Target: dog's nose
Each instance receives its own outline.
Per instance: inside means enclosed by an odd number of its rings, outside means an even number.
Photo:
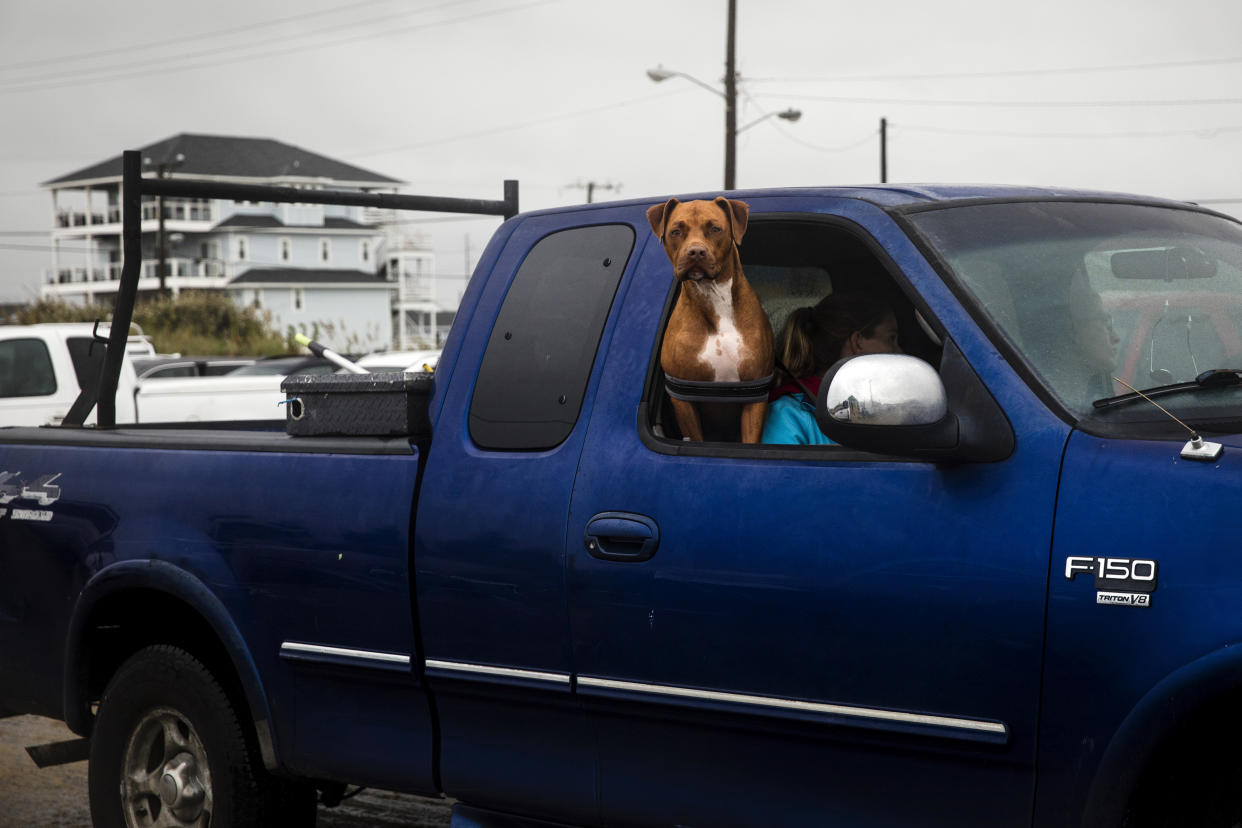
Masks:
[[[695,259],[704,259],[707,257],[708,253],[706,246],[701,244],[692,244],[685,249],[684,253],[688,258]]]

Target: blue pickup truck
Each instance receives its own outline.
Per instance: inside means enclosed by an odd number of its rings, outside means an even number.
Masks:
[[[0,432],[0,710],[59,718],[89,741],[91,809],[97,826],[313,824],[315,805],[357,785],[452,797],[457,826],[609,825],[1234,826],[1242,810],[1242,555],[1237,555],[1242,448],[1242,225],[1192,204],[1121,195],[1022,188],[884,186],[731,192],[751,208],[741,261],[776,331],[790,311],[839,290],[880,291],[896,311],[903,354],[872,355],[836,365],[822,386],[818,420],[835,445],[789,446],[681,439],[657,359],[678,286],[644,213],[658,198],[517,214],[496,231],[469,285],[422,408],[427,427],[396,435],[303,434],[259,428],[12,428]]]

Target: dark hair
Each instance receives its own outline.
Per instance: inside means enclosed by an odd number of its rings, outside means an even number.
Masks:
[[[859,332],[864,338],[873,336],[877,325],[893,313],[885,300],[874,294],[859,292],[831,293],[814,306],[804,306],[793,311],[786,320],[777,344],[777,360],[792,378],[800,379],[821,374],[838,361],[844,344],[854,332]]]

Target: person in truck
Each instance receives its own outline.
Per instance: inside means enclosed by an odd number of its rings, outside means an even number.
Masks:
[[[862,292],[831,293],[815,305],[798,308],[789,315],[777,343],[778,369],[784,382],[773,391],[762,438],[762,443],[824,445],[834,442],[819,430],[814,414],[821,376],[838,360],[863,354],[884,353],[901,353],[895,314],[880,296]]]

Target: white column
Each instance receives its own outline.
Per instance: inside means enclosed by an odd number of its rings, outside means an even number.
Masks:
[[[58,197],[58,189],[54,188],[51,190],[52,196],[52,228],[51,241],[52,271],[54,283],[58,282],[59,272],[59,236],[58,232],[59,224]]]

